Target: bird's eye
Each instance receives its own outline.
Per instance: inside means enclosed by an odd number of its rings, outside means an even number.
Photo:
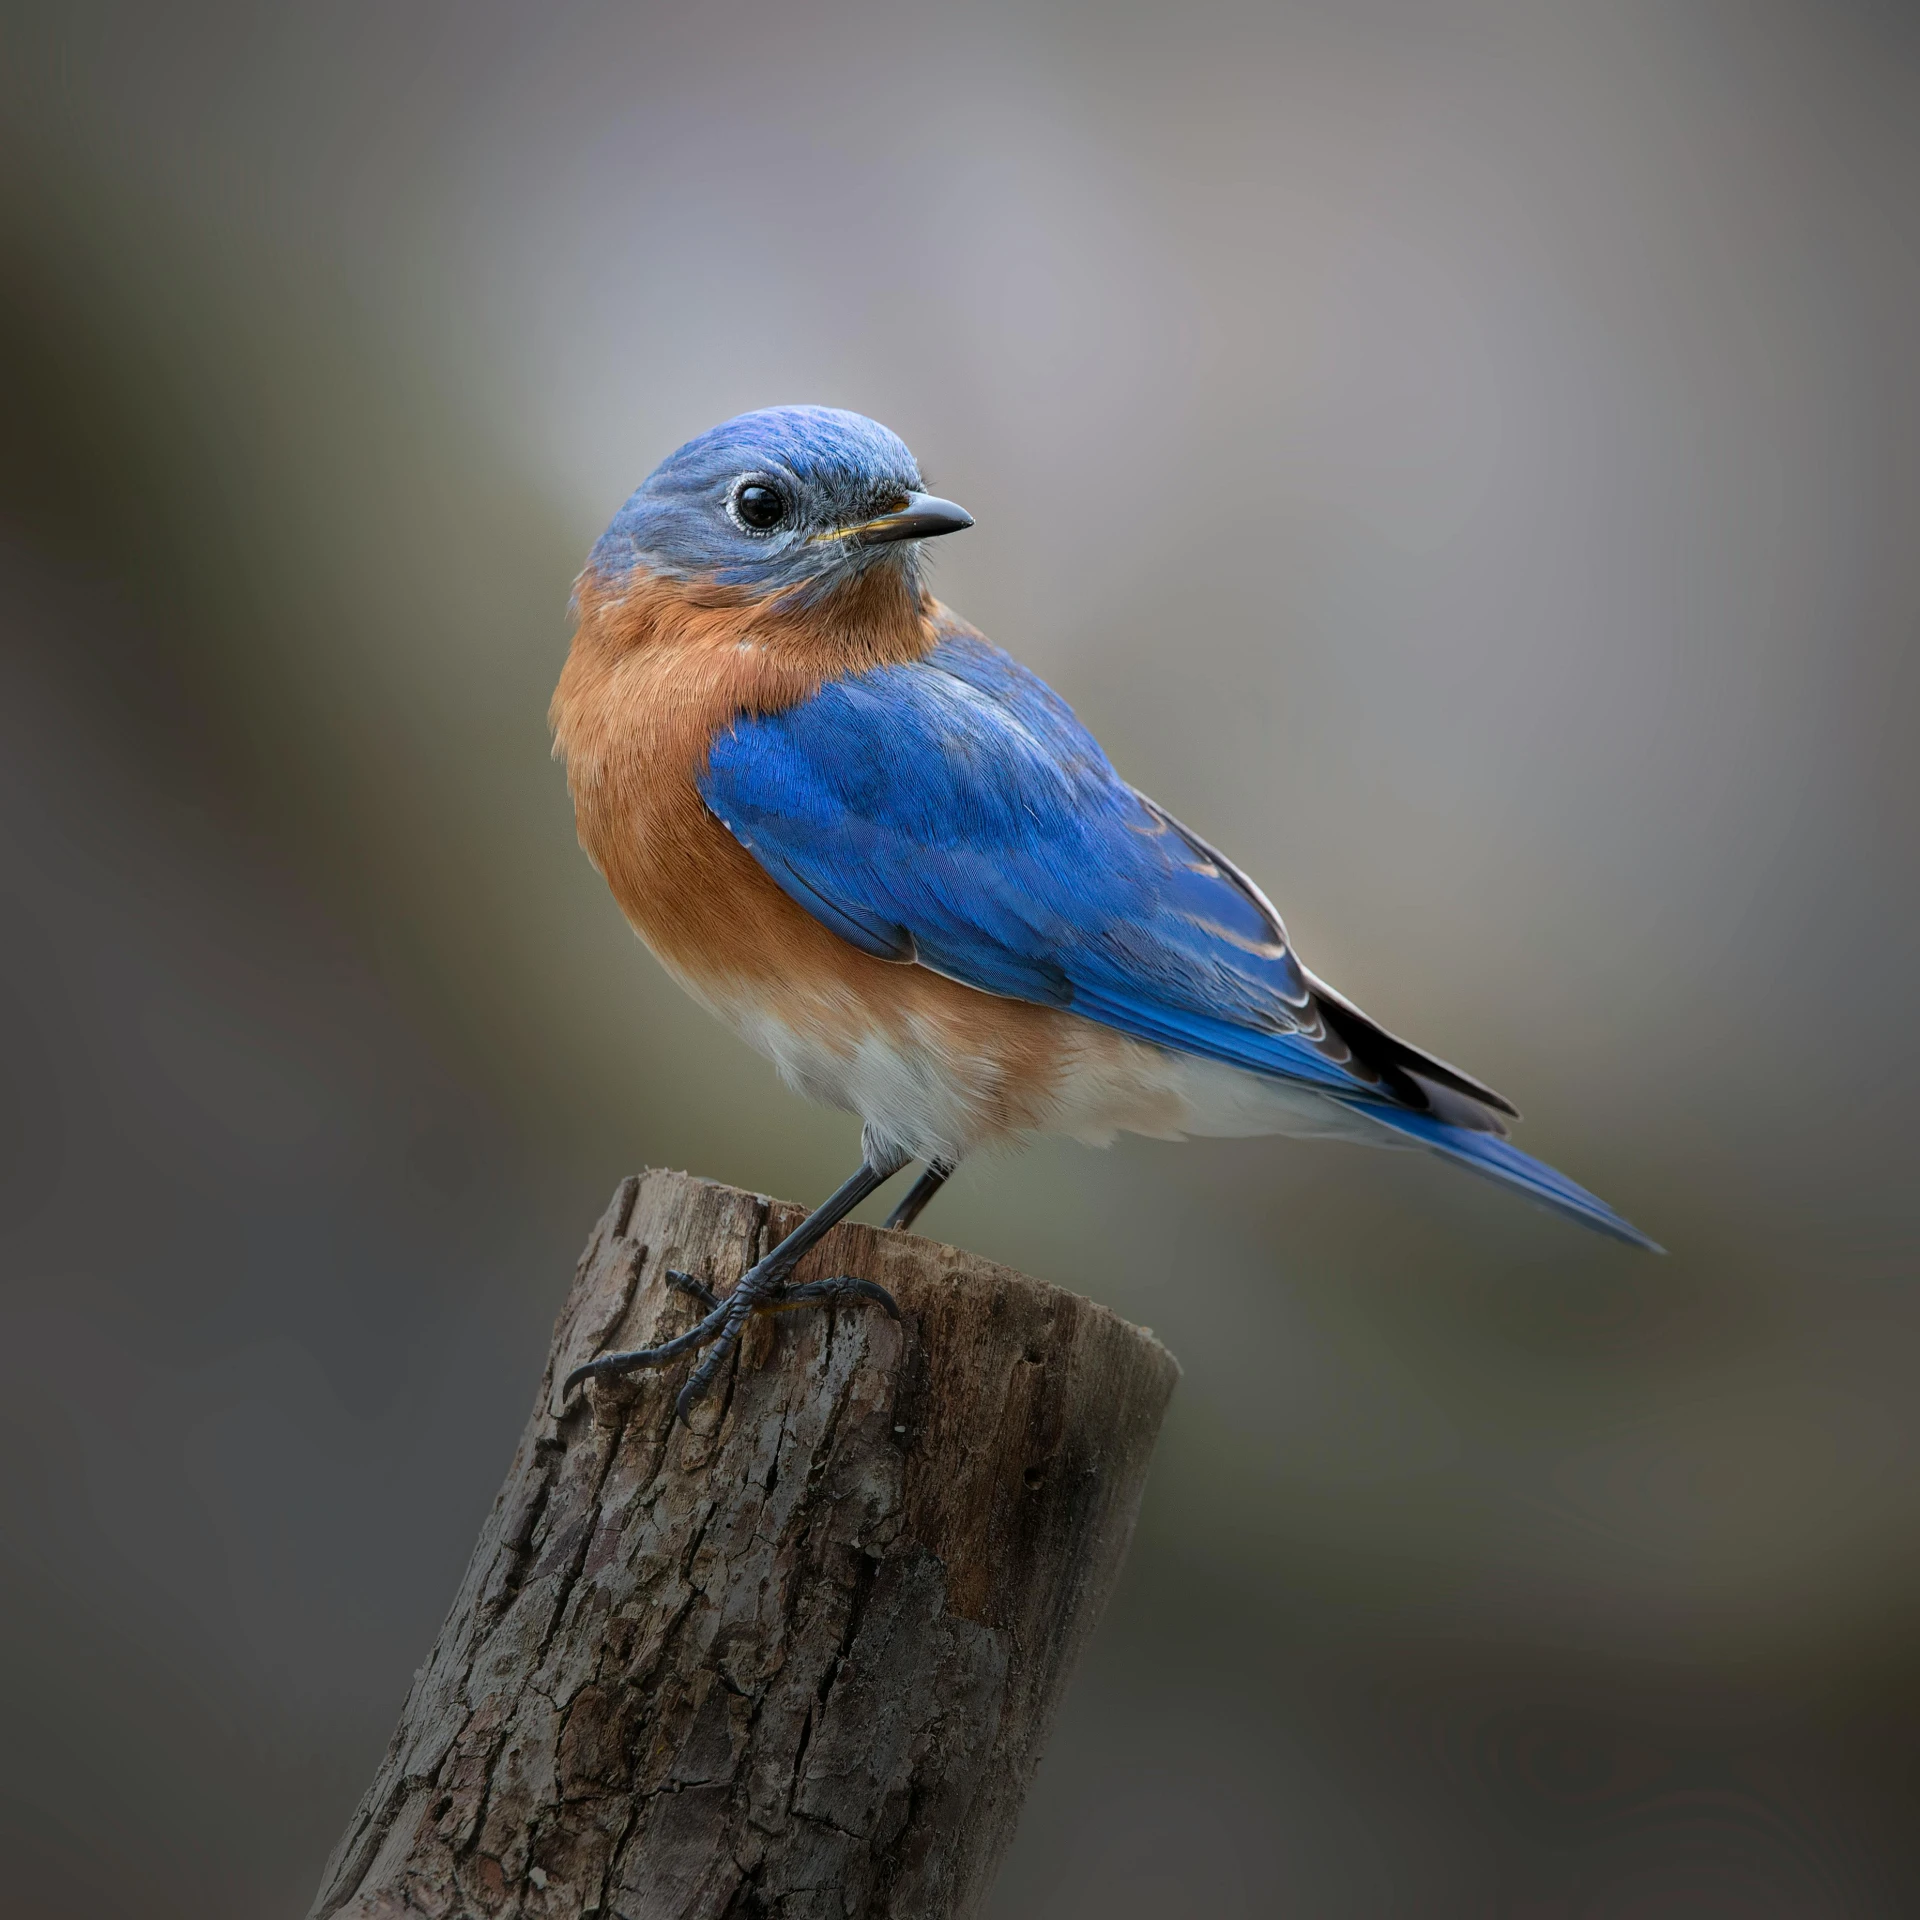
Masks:
[[[733,503],[736,514],[747,527],[759,531],[767,531],[779,526],[787,517],[788,503],[780,491],[766,483],[754,482],[742,486],[735,495]]]

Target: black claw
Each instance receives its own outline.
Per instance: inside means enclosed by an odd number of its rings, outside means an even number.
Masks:
[[[880,1306],[895,1322],[902,1318],[898,1304],[890,1292],[876,1283],[848,1276],[838,1276],[783,1289],[769,1305],[776,1309],[856,1299],[868,1300]]]
[[[723,1328],[707,1353],[683,1386],[675,1401],[675,1419],[690,1426],[690,1414],[693,1407],[709,1390],[738,1341],[740,1330],[745,1318],[743,1314]]]
[[[577,1387],[589,1378],[602,1376],[611,1370],[603,1367],[598,1359],[580,1365],[572,1370],[562,1385],[562,1402],[571,1397]]]
[[[578,1385],[589,1378],[618,1378],[631,1371],[648,1369],[660,1365],[673,1356],[664,1354],[660,1348],[602,1355],[577,1367],[569,1374],[562,1388],[562,1400],[570,1396]]]
[[[604,1354],[580,1365],[569,1374],[562,1388],[563,1402],[579,1383],[589,1377],[616,1378],[628,1372],[659,1367],[683,1353],[705,1345],[720,1335],[727,1310],[722,1304],[685,1333],[651,1348]]]
[[[720,1297],[704,1282],[692,1273],[682,1270],[667,1268],[664,1275],[667,1285],[671,1288],[689,1295],[710,1312],[720,1306]]]

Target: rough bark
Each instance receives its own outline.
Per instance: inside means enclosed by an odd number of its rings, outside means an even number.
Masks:
[[[676,1428],[671,1405],[687,1363],[604,1387],[562,1412],[556,1386],[581,1359],[681,1332],[700,1310],[663,1280],[669,1265],[702,1274],[723,1291],[801,1211],[682,1174],[655,1171],[623,1184],[591,1237],[557,1326],[538,1402],[455,1601],[377,1774],[330,1862],[311,1917],[607,1915],[633,1920],[867,1917],[933,1920],[975,1912],[1003,1853],[1075,1657],[1103,1607],[1129,1540],[1157,1427],[1179,1370],[1159,1342],[1093,1303],[947,1246],[859,1225],[837,1228],[805,1262],[801,1279],[848,1271],[891,1288],[904,1322],[870,1309],[798,1312],[757,1321],[714,1400]]]

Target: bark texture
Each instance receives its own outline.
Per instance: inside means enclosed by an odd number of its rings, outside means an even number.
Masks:
[[[701,1310],[664,1281],[668,1266],[694,1271],[723,1291],[802,1211],[683,1174],[655,1171],[624,1183],[592,1235],[557,1325],[539,1400],[432,1655],[418,1674],[387,1755],[329,1864],[312,1920],[464,1916],[944,1920],[976,1911],[1007,1843],[1074,1659],[1104,1605],[1128,1544],[1155,1435],[1179,1369],[1160,1343],[1096,1304],[946,1246],[857,1224],[834,1230],[800,1268],[800,1279],[845,1272],[881,1282],[902,1304],[902,1325],[873,1309],[797,1312],[754,1322],[728,1377],[688,1430],[670,1419],[687,1362],[602,1387],[562,1413],[556,1386],[584,1358],[682,1332]]]

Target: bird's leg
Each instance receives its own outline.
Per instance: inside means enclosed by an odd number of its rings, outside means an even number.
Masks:
[[[690,1295],[710,1310],[692,1329],[654,1347],[601,1355],[572,1370],[562,1389],[563,1399],[588,1377],[613,1378],[631,1371],[658,1367],[684,1353],[703,1347],[711,1349],[686,1383],[676,1401],[676,1416],[682,1418],[713,1382],[751,1314],[854,1299],[873,1300],[897,1320],[900,1312],[890,1293],[873,1283],[842,1276],[790,1288],[786,1278],[804,1255],[834,1226],[906,1163],[902,1155],[875,1152],[870,1142],[861,1168],[745,1274],[729,1295],[721,1297],[692,1275],[669,1269],[668,1284]]]
[[[909,1231],[920,1214],[954,1172],[954,1164],[934,1158],[884,1222],[887,1229]]]

